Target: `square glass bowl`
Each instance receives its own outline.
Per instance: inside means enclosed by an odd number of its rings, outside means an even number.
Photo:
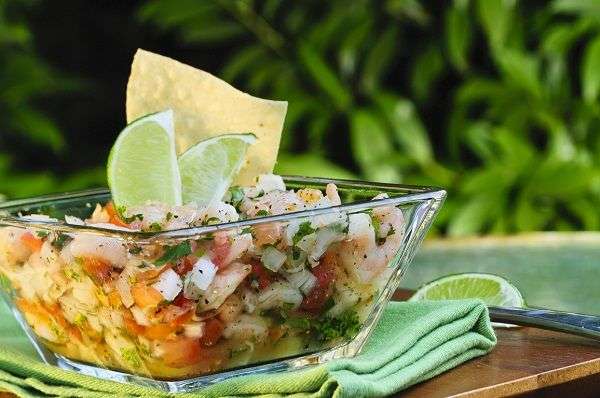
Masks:
[[[97,206],[110,202],[110,191],[100,189],[0,203],[0,267],[4,298],[45,363],[111,380],[149,385],[168,391],[189,391],[227,378],[247,374],[291,370],[357,354],[367,340],[443,202],[446,192],[437,188],[285,176],[287,189],[316,189],[324,192],[330,183],[336,184],[343,205],[254,218],[235,222],[156,232],[125,231],[105,226],[77,225],[70,216],[87,219]],[[236,258],[222,264],[208,286],[190,299],[155,300],[158,281],[179,274],[186,291],[190,265],[206,257],[216,263],[219,256]],[[43,214],[52,218],[38,217],[31,214]]]

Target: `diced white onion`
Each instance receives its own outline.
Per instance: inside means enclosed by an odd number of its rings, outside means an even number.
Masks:
[[[273,191],[285,191],[286,187],[284,182],[281,176],[273,174],[262,174],[264,175],[259,175],[257,184],[256,185],[266,193]]]
[[[305,236],[298,242],[296,246],[307,253],[312,251],[313,247],[315,246],[317,237],[315,233],[311,233],[311,234]]]
[[[331,316],[338,316],[351,307],[357,304],[360,298],[360,294],[343,283],[339,282],[335,284],[336,291],[334,295],[334,300],[335,304],[327,313]]]
[[[158,279],[152,286],[154,288],[159,291],[166,300],[171,301],[175,299],[175,298],[183,288],[183,283],[181,279],[177,273],[171,269],[168,269],[161,273]]]
[[[150,322],[146,315],[142,309],[136,306],[134,306],[130,308],[130,310],[136,323],[143,326],[150,326]]]
[[[206,256],[203,256],[194,264],[192,270],[186,275],[184,283],[184,297],[191,299],[198,299],[207,289],[214,279],[217,269],[213,262]]]
[[[134,304],[134,300],[133,296],[131,292],[130,278],[133,277],[134,273],[131,268],[126,268],[119,276],[115,284],[115,287],[120,296],[122,302],[126,308],[130,307]]]
[[[21,216],[20,219],[37,222],[35,221],[44,222],[54,222],[59,221],[55,218],[52,218],[47,215],[39,214],[30,214],[32,215]]]
[[[67,224],[76,225],[85,225],[84,221],[77,217],[66,215],[64,216],[65,221]]]
[[[300,272],[292,273],[287,273],[283,276],[295,287],[300,289],[305,295],[309,294],[316,284],[317,280],[315,276],[310,272],[304,268]]]
[[[303,300],[303,297],[299,290],[286,282],[278,281],[273,283],[259,294],[258,299],[258,307],[261,309],[268,309],[281,306],[284,304],[292,304],[293,308],[297,308]]]
[[[185,324],[183,328],[184,328],[184,334],[186,337],[191,338],[197,339],[203,336],[204,332],[204,322],[195,322],[193,323]]]
[[[329,247],[333,243],[338,242],[343,240],[345,235],[342,233],[336,232],[329,228],[320,228],[316,233],[316,240],[315,244],[309,254],[309,259],[313,262],[317,262]]]
[[[286,255],[272,246],[267,246],[269,247],[264,248],[261,258],[263,265],[268,269],[274,272],[278,272],[281,267],[287,259]]]

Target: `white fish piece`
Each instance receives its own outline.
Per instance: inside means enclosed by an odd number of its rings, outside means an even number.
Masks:
[[[271,284],[265,289],[260,292],[258,296],[258,308],[264,310],[276,307],[280,307],[284,304],[291,304],[293,308],[297,308],[303,300],[303,297],[299,290],[287,282],[277,281]]]
[[[250,340],[254,339],[257,341],[263,341],[268,335],[269,323],[260,317],[246,314],[242,314],[238,319],[227,325],[223,332],[223,336],[226,338],[235,338],[243,340]]]
[[[99,258],[110,263],[113,267],[122,268],[126,265],[128,257],[127,246],[123,240],[116,238],[100,236],[82,233],[73,234],[73,240],[69,245],[71,254],[75,257],[80,257],[91,256]]]
[[[232,294],[243,280],[250,274],[252,268],[250,264],[233,263],[215,275],[214,279],[207,289],[206,293],[199,298],[197,309],[200,312],[215,309],[222,305],[228,296]]]

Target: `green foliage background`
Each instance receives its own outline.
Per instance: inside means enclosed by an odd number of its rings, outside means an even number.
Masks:
[[[216,52],[218,67],[214,72],[241,89],[260,96],[290,101],[278,168],[279,173],[330,176],[444,186],[450,193],[435,232],[455,236],[483,233],[501,234],[533,230],[596,230],[600,226],[600,1],[590,0],[519,1],[515,0],[487,0],[423,1],[411,0],[297,1],[286,0],[242,1],[150,0],[137,5],[130,22],[175,39],[180,50]],[[71,146],[54,120],[35,102],[40,98],[52,98],[58,91],[86,89],[85,83],[50,68],[35,50],[34,38],[23,19],[39,3],[19,0],[21,12],[7,14],[8,2],[0,2],[0,193],[13,197],[104,184],[102,166],[67,171],[59,176],[15,161],[23,145],[43,148],[57,158],[68,157]]]

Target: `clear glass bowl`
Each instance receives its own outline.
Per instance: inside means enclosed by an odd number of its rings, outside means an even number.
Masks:
[[[298,177],[284,177],[288,189],[314,188],[324,191],[330,182],[337,185],[343,205],[255,218],[236,222],[157,232],[125,231],[63,222],[65,215],[87,219],[98,203],[103,205],[111,200],[109,191],[100,189],[7,202],[0,205],[0,271],[4,288],[3,296],[45,362],[98,377],[153,386],[169,391],[189,391],[233,376],[295,369],[357,354],[368,338],[444,200],[446,192],[437,188]],[[264,287],[252,264],[258,260],[249,253],[217,275],[230,278],[224,283],[210,282],[217,297],[218,289],[234,291],[244,309],[236,312],[236,319],[228,321],[222,300],[204,291],[187,315],[172,314],[181,308],[171,302],[158,303],[152,310],[166,323],[141,325],[137,292],[145,279],[156,277],[155,266],[144,261],[181,247],[206,248],[213,253],[219,236],[225,236],[230,244],[243,234],[250,233],[255,243],[262,232],[277,230],[283,238],[273,243],[285,257],[282,268],[275,272],[269,271],[270,285]],[[84,243],[100,253],[106,253],[107,247],[117,245],[117,254],[140,262],[142,269],[129,274],[114,264],[107,270],[74,255],[73,242]],[[289,233],[325,223],[327,232],[337,231],[343,235],[322,236],[315,242],[328,242],[320,251],[310,239],[298,241]],[[121,280],[126,280],[136,300],[126,306],[122,291],[115,287]],[[374,231],[369,245],[355,230],[365,223]],[[300,274],[293,267],[301,262],[302,273],[313,281],[306,290],[296,279]],[[331,276],[326,293],[313,295],[323,276]],[[216,341],[206,340],[213,321],[222,327]],[[312,243],[309,256],[298,259],[300,251],[293,248]],[[293,283],[299,287],[288,302],[285,287]],[[44,214],[59,220],[50,221],[24,215]],[[277,245],[286,236],[294,242],[287,246]],[[237,273],[243,281],[228,282]],[[174,261],[167,266],[175,269],[182,264]],[[140,303],[148,300],[141,295]]]

